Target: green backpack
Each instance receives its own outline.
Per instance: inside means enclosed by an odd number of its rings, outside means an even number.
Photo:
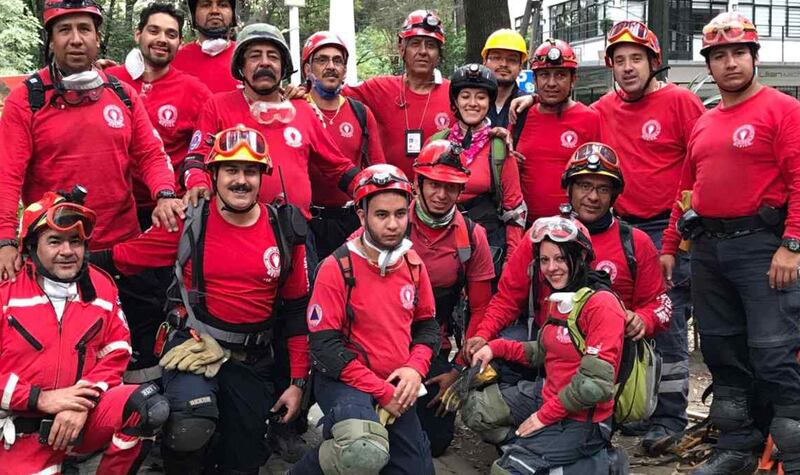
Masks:
[[[619,424],[623,423],[647,420],[654,413],[658,400],[658,390],[661,377],[662,364],[661,357],[655,353],[652,343],[644,339],[635,341],[625,338],[623,346],[623,350],[617,377],[616,391],[614,401],[614,421]],[[587,301],[596,291],[588,287],[584,287],[577,292],[573,298],[574,305],[567,318],[566,325],[572,342],[581,355],[585,353],[585,339],[577,323],[577,319]]]

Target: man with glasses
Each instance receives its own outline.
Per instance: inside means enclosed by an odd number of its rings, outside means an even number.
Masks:
[[[371,109],[352,97],[346,98],[340,94],[347,71],[347,64],[349,53],[345,44],[336,34],[328,31],[321,31],[310,36],[305,43],[302,54],[303,72],[310,91],[306,98],[317,113],[322,124],[344,155],[351,159],[353,164],[361,169],[377,163],[385,163],[377,122]],[[342,244],[360,225],[349,195],[341,191],[313,163],[310,170],[312,189],[312,218],[310,225],[315,237],[318,259],[322,260]]]
[[[370,107],[378,119],[380,139],[385,149],[386,162],[396,166],[409,176],[413,174],[412,166],[414,158],[419,154],[424,143],[436,132],[448,128],[453,122],[449,96],[449,82],[436,68],[441,60],[445,38],[444,28],[437,14],[428,10],[416,10],[409,14],[398,34],[398,45],[404,68],[404,74],[374,77],[354,87],[347,86],[344,90],[345,95],[354,97]]]
[[[656,35],[641,22],[628,20],[616,23],[609,32],[605,58],[606,66],[612,69],[615,88],[591,106],[601,114],[601,141],[615,149],[619,155],[626,180],[625,192],[615,201],[614,208],[618,216],[647,233],[660,250],[661,235],[666,227],[675,196],[691,130],[695,122],[704,110],[698,97],[685,88],[654,79],[661,70],[661,50]],[[623,427],[644,434],[641,447],[655,454],[670,446],[669,442],[680,437],[687,423],[686,409],[688,404],[688,338],[686,322],[690,309],[688,258],[683,252],[680,264],[667,284],[673,305],[673,312],[669,331],[656,336],[656,349],[663,357],[663,369],[657,410],[644,427]]]
[[[497,79],[498,91],[494,106],[490,106],[488,117],[493,127],[508,127],[509,121],[509,110],[512,101],[524,93],[518,88],[516,80],[527,61],[528,57],[527,48],[525,40],[518,32],[508,29],[502,29],[494,32],[488,37],[482,50],[483,65],[490,69]]]
[[[800,474],[800,319],[800,289],[797,282],[800,252],[800,105],[797,100],[757,81],[759,39],[754,23],[737,12],[725,12],[716,17],[704,28],[701,52],[723,98],[720,104],[699,118],[690,136],[680,189],[692,191],[691,210],[685,212],[678,206],[673,206],[670,224],[664,235],[662,263],[668,276],[673,269],[680,240],[675,224],[681,229],[682,237],[692,239],[691,265],[693,298],[704,360],[712,375],[714,395],[710,410],[711,423],[720,430],[720,437],[710,459],[692,473],[696,475],[751,474],[757,465],[753,452],[759,449],[767,432],[772,436],[787,474]],[[769,405],[773,418],[768,427],[762,410]]]

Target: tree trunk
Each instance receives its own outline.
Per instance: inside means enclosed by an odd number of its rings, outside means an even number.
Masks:
[[[112,26],[114,22],[114,15],[116,7],[116,0],[110,0],[107,8],[104,20],[105,30],[105,34],[101,35],[101,40],[100,57],[105,58],[109,42],[113,31]]]
[[[507,1],[487,0],[464,0],[464,14],[466,22],[466,61],[482,63],[481,51],[488,35],[501,28],[507,28],[511,27]]]

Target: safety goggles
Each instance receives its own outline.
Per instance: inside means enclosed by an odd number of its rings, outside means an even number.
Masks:
[[[70,9],[91,7],[95,7],[100,8],[100,5],[96,1],[92,0],[64,0],[60,2],[50,3],[46,6],[49,8],[57,8]]]
[[[615,23],[608,32],[608,38],[609,42],[613,42],[627,32],[632,38],[640,40],[645,43],[648,39],[648,28],[643,22],[632,20],[625,20]]]
[[[261,124],[268,125],[277,122],[285,124],[290,123],[296,116],[296,110],[290,101],[273,102],[257,101],[250,106],[251,115],[254,119]]]
[[[81,238],[85,240],[90,239],[94,231],[96,220],[96,216],[93,211],[83,206],[73,203],[67,202],[63,202],[55,205],[46,211],[43,222],[40,218],[39,223],[33,228],[35,229],[46,223],[49,228],[59,232],[68,232],[77,229]]]
[[[609,148],[599,144],[586,144],[580,148],[572,159],[570,165],[572,167],[585,167],[591,169],[596,169],[602,166],[607,169],[614,170],[619,170],[619,163],[615,152]]]
[[[261,157],[265,156],[267,149],[266,138],[259,131],[238,126],[238,127],[227,129],[219,133],[214,143],[214,152],[219,155],[228,156],[232,155],[243,147],[247,148],[252,155]]]
[[[358,185],[359,187],[369,185],[373,185],[379,187],[383,187],[387,186],[392,183],[397,182],[404,183],[408,183],[410,182],[406,179],[387,172],[377,172],[370,176],[371,177],[366,177],[361,180]]]
[[[84,104],[97,102],[102,97],[104,86],[102,86],[94,89],[78,91],[79,90],[67,90],[59,92],[57,98],[70,106],[78,106]]]
[[[748,31],[752,32],[756,31],[754,25],[747,25],[738,20],[733,20],[722,24],[716,23],[712,23],[705,26],[702,31],[703,38],[706,43],[712,44],[724,39],[730,42],[736,42],[744,38]]]
[[[559,243],[568,242],[576,240],[579,232],[578,228],[573,221],[565,218],[556,216],[557,217],[550,217],[540,218],[535,221],[532,227],[531,234],[531,238],[534,243],[540,243],[546,238]]]

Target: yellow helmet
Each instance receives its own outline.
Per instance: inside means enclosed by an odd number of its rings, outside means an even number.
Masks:
[[[524,38],[516,31],[509,29],[501,29],[492,33],[487,39],[481,54],[485,62],[489,50],[496,49],[501,49],[520,52],[522,56],[521,58],[522,64],[526,62],[528,57],[527,46]]]

